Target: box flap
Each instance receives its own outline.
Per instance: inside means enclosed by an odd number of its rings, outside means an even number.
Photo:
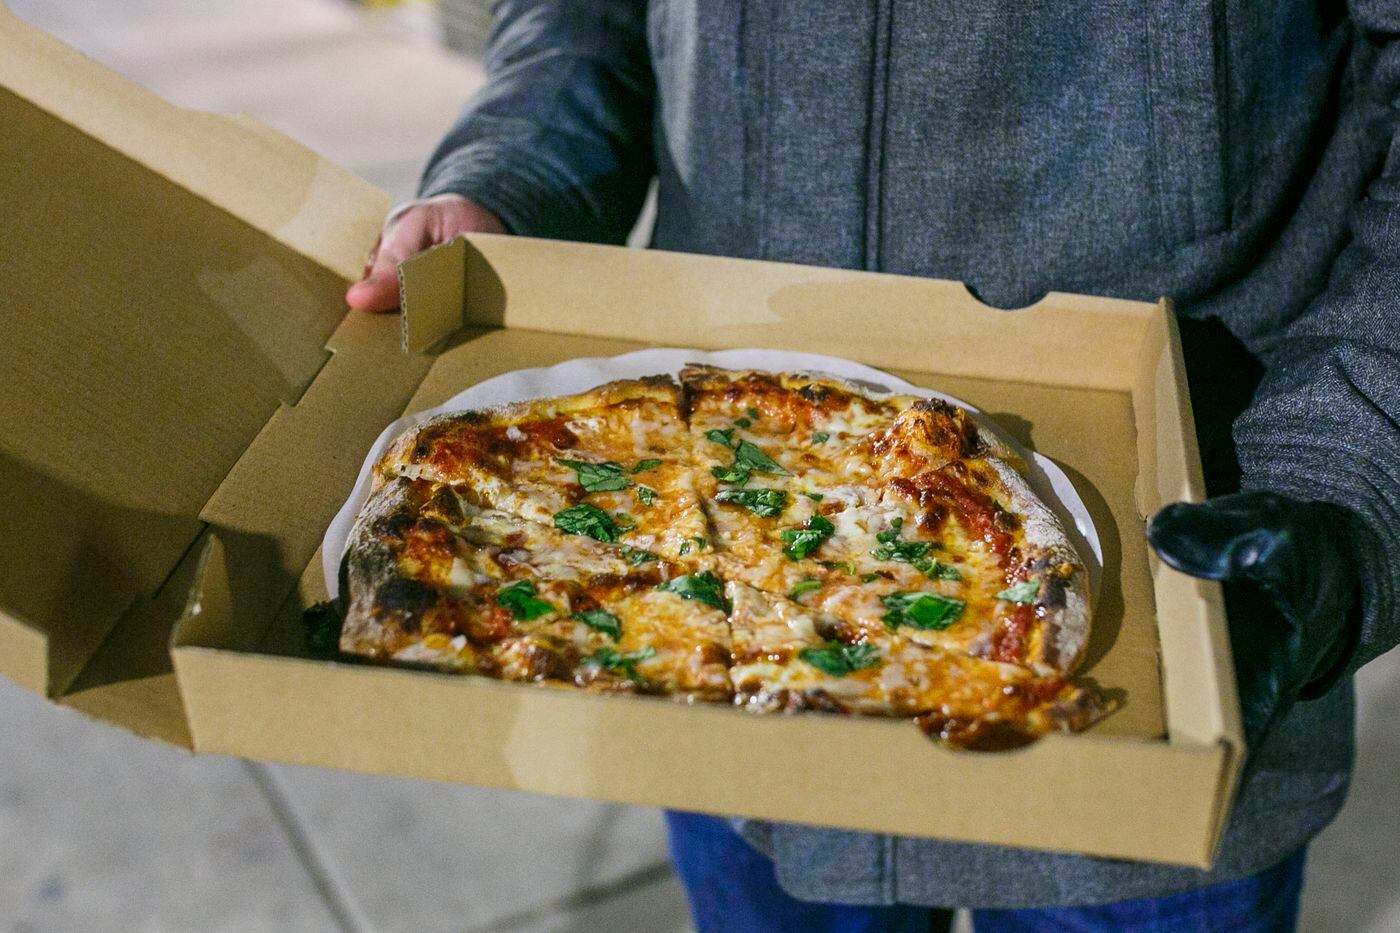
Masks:
[[[832,333],[842,334],[843,355],[876,366],[975,376],[985,372],[988,358],[1003,354],[1006,343],[1033,340],[1038,352],[1022,359],[1023,381],[1094,388],[1129,388],[1137,378],[1138,360],[1131,354],[1106,354],[1084,367],[1081,348],[1088,345],[1135,346],[1150,322],[1144,302],[1050,292],[1030,307],[1008,313],[981,303],[962,282],[755,260],[748,260],[491,234],[469,234],[405,261],[400,267],[407,350],[425,350],[464,325],[524,329],[627,339],[646,339],[664,321],[667,344],[705,348],[770,345],[777,324],[786,349],[821,352]],[[852,320],[878,307],[885,327],[853,328]],[[613,290],[597,287],[603,277],[627,283],[629,302],[619,302]],[[899,339],[891,339],[891,322],[897,320]]]
[[[72,683],[109,631],[138,600],[153,597],[201,531],[201,509],[280,404],[295,402],[329,356],[324,343],[344,313],[342,294],[378,229],[388,196],[300,146],[248,120],[181,111],[26,25],[0,6],[0,172],[0,201],[6,208],[6,248],[0,255],[0,311],[7,333],[0,345],[0,494],[9,505],[0,540],[0,672],[35,690],[56,694]]]

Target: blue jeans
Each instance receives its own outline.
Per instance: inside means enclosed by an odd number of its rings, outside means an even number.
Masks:
[[[870,907],[803,902],[790,897],[778,887],[772,862],[747,843],[722,818],[670,811],[666,814],[672,858],[690,903],[692,918],[699,933],[926,933],[947,928],[951,912],[910,906]],[[1184,893],[1090,907],[973,911],[975,933],[1036,933],[1042,931],[1122,931],[1130,933],[1208,933],[1219,930],[1234,933],[1288,933],[1295,929],[1302,883],[1305,849],[1276,866],[1253,876]]]

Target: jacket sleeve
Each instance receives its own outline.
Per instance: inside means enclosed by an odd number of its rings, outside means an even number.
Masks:
[[[487,50],[488,80],[429,160],[419,191],[424,197],[453,192],[471,198],[496,214],[513,234],[621,243],[637,218],[655,167],[651,139],[654,81],[647,53],[644,0],[500,0],[494,4],[495,24]]]
[[[1348,508],[1357,519],[1352,529],[1362,583],[1361,634],[1351,670],[1400,643],[1400,608],[1397,578],[1400,574],[1400,144],[1394,107],[1400,102],[1400,39],[1379,47],[1367,93],[1380,93],[1383,117],[1373,125],[1390,137],[1389,157],[1350,218],[1350,240],[1333,265],[1325,290],[1282,329],[1252,342],[1268,368],[1252,403],[1235,424],[1234,434],[1246,489],[1268,489],[1300,499],[1328,501]],[[1400,32],[1400,2],[1353,3],[1353,15],[1362,33],[1387,38]]]

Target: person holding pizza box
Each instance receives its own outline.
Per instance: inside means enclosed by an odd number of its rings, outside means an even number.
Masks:
[[[622,243],[657,179],[656,248],[960,279],[990,305],[1024,307],[1050,290],[1176,301],[1210,498],[1166,507],[1146,528],[1157,554],[1180,571],[1224,582],[1250,759],[1218,860],[1210,870],[669,813],[672,851],[699,930],[925,930],[947,922],[947,907],[972,907],[976,930],[1291,930],[1295,925],[1306,845],[1336,814],[1346,795],[1353,751],[1353,671],[1400,642],[1400,323],[1392,309],[1400,284],[1400,1],[1259,4],[1230,0],[1131,5],[1000,2],[954,8],[902,0],[784,5],[736,0],[503,0],[488,49],[489,80],[428,162],[419,199],[393,213],[349,305],[370,312],[397,305],[397,262],[461,232],[476,231]]]

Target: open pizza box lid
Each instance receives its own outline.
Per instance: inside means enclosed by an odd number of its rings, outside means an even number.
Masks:
[[[32,690],[61,698],[142,732],[188,742],[162,637],[142,644],[137,657],[128,636],[107,638],[122,620],[134,626],[175,570],[205,528],[219,486],[281,407],[295,406],[335,350],[326,344],[343,316],[343,282],[357,274],[389,200],[376,188],[251,120],[180,110],[28,26],[0,6],[0,203],[5,205],[3,316],[0,487],[6,502],[0,579],[0,672]],[[405,401],[390,392],[383,405],[347,414],[350,430],[360,417],[371,438]],[[141,686],[103,691],[128,665],[149,675]],[[231,528],[257,520],[230,517]]]
[[[385,193],[251,120],[180,111],[0,10],[0,203],[7,205],[0,417],[0,554],[0,674],[96,718],[191,749],[609,799],[723,812],[1198,865],[1210,864],[1229,810],[1242,745],[1219,589],[1165,569],[1141,544],[1141,518],[1164,502],[1201,497],[1202,485],[1176,335],[1168,306],[1053,294],[1014,315],[982,307],[959,283],[503,237],[462,238],[403,265],[405,315],[346,315],[343,300],[389,204]],[[1056,736],[997,758],[936,748],[906,724],[816,716],[768,717],[309,659],[290,633],[299,606],[321,596],[319,541],[380,430],[407,410],[420,410],[496,372],[636,349],[650,342],[704,348],[775,346],[844,356],[928,382],[929,347],[938,346],[937,387],[1013,413],[1040,405],[1037,433],[1090,411],[1114,424],[1123,443],[1100,459],[1063,452],[1070,464],[1115,477],[1094,519],[1109,529],[1100,676],[1128,670],[1143,699],[1084,736]],[[886,774],[922,773],[937,808],[888,778],[881,801],[832,818],[831,786],[868,780],[871,766]],[[985,363],[1011,332],[1039,340],[1040,369],[1022,380],[992,379]],[[1053,796],[996,818],[990,789],[1009,779]],[[887,330],[843,328],[853,306],[875,300],[891,323]],[[1097,343],[1101,358],[1084,367],[1080,350]],[[751,778],[783,772],[787,783]]]

